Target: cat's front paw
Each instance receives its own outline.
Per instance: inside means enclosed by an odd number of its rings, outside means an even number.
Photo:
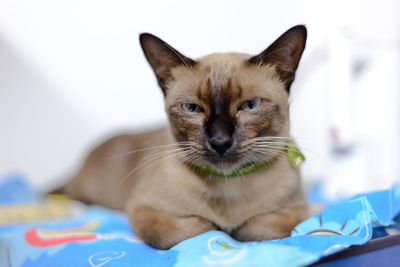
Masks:
[[[294,209],[286,209],[279,211],[271,213],[260,214],[249,219],[231,233],[232,237],[240,241],[259,241],[277,239],[288,237],[295,226],[307,217],[307,207],[305,206],[303,207],[297,207]]]
[[[138,236],[149,245],[158,249],[169,249],[182,241],[208,231],[215,230],[213,223],[205,219],[196,216],[178,217],[155,209],[149,206],[144,205],[135,209],[130,216],[130,222]]]

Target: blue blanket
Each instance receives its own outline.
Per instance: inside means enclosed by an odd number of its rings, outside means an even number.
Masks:
[[[0,266],[26,267],[31,266],[253,266],[303,266],[314,262],[323,257],[337,252],[354,245],[361,245],[373,238],[387,235],[387,229],[399,228],[398,215],[400,211],[400,185],[396,185],[388,190],[363,194],[346,201],[333,205],[325,211],[310,218],[296,226],[290,237],[278,240],[258,242],[238,242],[223,232],[217,231],[208,232],[187,240],[166,251],[153,249],[136,237],[123,213],[96,206],[86,206],[62,197],[43,197],[35,193],[25,181],[24,176],[10,175],[0,186]]]

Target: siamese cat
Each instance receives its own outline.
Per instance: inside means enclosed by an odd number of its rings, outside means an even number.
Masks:
[[[223,230],[240,241],[259,241],[286,237],[296,225],[307,217],[307,204],[301,188],[299,170],[287,155],[295,150],[295,145],[289,135],[288,95],[306,42],[307,33],[305,26],[299,25],[288,30],[260,54],[254,56],[240,53],[211,54],[195,60],[188,58],[154,35],[144,33],[140,35],[140,43],[145,56],[154,72],[165,99],[165,109],[168,115],[169,127],[141,134],[117,136],[99,146],[90,153],[78,174],[58,191],[77,199],[125,211],[136,234],[150,246],[160,249],[168,249],[184,240],[210,230]]]

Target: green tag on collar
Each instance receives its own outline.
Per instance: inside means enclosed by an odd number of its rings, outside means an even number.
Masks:
[[[305,157],[295,145],[288,143],[287,142],[286,149],[287,157],[289,161],[289,163],[293,166],[291,167],[297,168],[305,161]]]

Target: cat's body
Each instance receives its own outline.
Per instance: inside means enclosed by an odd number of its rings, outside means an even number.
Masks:
[[[165,96],[165,104],[171,127],[141,134],[115,137],[97,148],[91,153],[77,176],[62,188],[62,192],[85,201],[125,210],[136,232],[144,241],[157,248],[168,248],[183,240],[209,230],[221,229],[240,240],[263,240],[287,236],[296,224],[307,216],[307,205],[300,187],[300,177],[298,169],[292,166],[286,156],[287,144],[292,142],[289,135],[288,92],[305,44],[305,27],[297,26],[283,35],[263,53],[255,57],[237,53],[208,55],[195,61],[185,57],[156,37],[147,34],[141,35],[141,43],[146,56],[154,70]],[[136,152],[122,155],[130,150]]]

